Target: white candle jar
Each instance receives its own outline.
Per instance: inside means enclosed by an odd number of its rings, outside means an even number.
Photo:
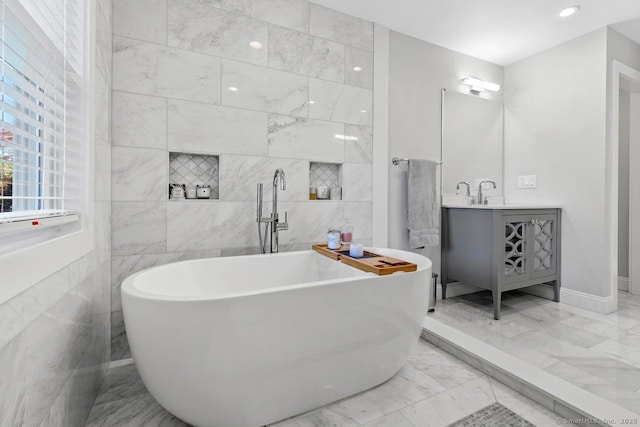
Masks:
[[[210,185],[197,185],[196,191],[196,195],[198,199],[209,199],[210,197]]]

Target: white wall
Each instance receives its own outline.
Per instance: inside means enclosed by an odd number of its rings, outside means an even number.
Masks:
[[[503,84],[503,67],[391,31],[390,35],[389,72],[389,161],[392,156],[439,160],[441,155],[441,88],[454,91],[467,92],[467,87],[458,83],[462,76],[473,76],[500,84]],[[406,163],[398,166],[389,166],[389,246],[393,248],[409,249],[406,213]],[[434,265],[434,272],[440,274],[440,246],[414,251],[430,258]],[[503,91],[495,93],[482,93],[483,97],[501,100]]]
[[[630,114],[630,93],[620,89],[619,108],[619,156],[618,163],[619,168],[618,175],[618,277],[629,278],[629,165]]]
[[[609,90],[607,101],[607,125],[609,138],[613,135],[612,128],[618,127],[618,142],[608,140],[608,157],[612,159],[608,176],[608,185],[614,190],[617,186],[617,191],[612,191],[610,203],[612,207],[617,207],[617,213],[612,210],[609,217],[613,223],[611,228],[616,229],[615,224],[617,220],[617,233],[612,234],[610,245],[617,247],[617,272],[611,271],[612,277],[628,277],[629,273],[629,174],[629,119],[629,92],[619,91],[619,113],[617,123],[612,111],[614,94],[612,93],[613,79],[618,77],[613,74],[613,61],[616,60],[636,70],[640,70],[640,46],[636,43],[612,29],[607,27],[607,86]],[[617,153],[612,151],[617,147]],[[617,177],[617,184],[613,182]],[[613,262],[616,263],[615,256]],[[613,160],[617,157],[617,161]]]
[[[562,291],[576,291],[602,297],[609,295],[606,246],[608,238],[605,225],[606,91],[606,29],[603,28],[506,67],[505,72],[505,195],[507,203],[551,203],[562,205]],[[537,189],[517,189],[517,176],[537,174]]]

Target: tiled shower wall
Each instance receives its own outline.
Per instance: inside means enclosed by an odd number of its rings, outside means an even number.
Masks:
[[[111,20],[111,0],[100,0],[96,2],[96,52],[94,105],[95,111],[95,170],[89,172],[95,176],[94,231],[94,246],[93,251],[33,286],[0,306],[0,426],[59,426],[80,427],[84,425],[104,376],[109,361],[110,265],[111,252],[110,199],[110,168],[111,148],[110,144]]]
[[[113,48],[112,253],[112,360],[129,357],[121,311],[120,284],[127,275],[144,268],[182,259],[255,253],[259,250],[255,214],[256,183],[264,183],[265,212],[270,212],[271,184],[275,168],[284,168],[288,188],[279,194],[279,211],[288,211],[289,230],[281,233],[281,250],[305,249],[326,238],[326,230],[347,218],[355,227],[355,240],[369,244],[372,234],[372,146],[373,24],[301,0],[114,0]],[[219,155],[219,200],[167,201],[169,151]],[[343,201],[308,201],[310,161],[342,164]],[[338,139],[336,135],[357,136],[357,142]],[[249,42],[260,41],[263,49],[252,49]]]

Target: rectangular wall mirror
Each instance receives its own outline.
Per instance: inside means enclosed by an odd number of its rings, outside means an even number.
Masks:
[[[457,183],[463,181],[469,183],[472,196],[478,189],[478,183],[482,180],[493,180],[496,184],[496,190],[486,183],[483,187],[483,193],[490,196],[491,204],[501,204],[503,200],[503,102],[443,89],[442,98],[442,171],[441,188],[444,204],[464,204],[467,200],[463,197],[455,197]],[[466,194],[466,189],[462,184],[457,194],[462,195]]]

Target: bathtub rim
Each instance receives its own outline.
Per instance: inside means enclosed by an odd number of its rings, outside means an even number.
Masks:
[[[388,275],[378,275],[360,270],[363,274],[358,276],[321,280],[283,286],[272,287],[254,290],[231,293],[220,296],[180,296],[146,292],[139,289],[135,286],[136,278],[152,270],[178,264],[185,264],[199,262],[206,260],[231,259],[254,257],[282,256],[313,252],[318,256],[324,256],[312,250],[305,250],[267,254],[238,255],[227,257],[212,257],[178,261],[150,267],[130,275],[122,281],[120,292],[123,299],[125,294],[130,297],[147,300],[167,302],[171,301],[180,302],[194,302],[221,301],[230,299],[302,289],[318,287],[336,283],[347,283],[362,280],[380,279],[417,274],[433,267],[432,261],[425,256],[400,249],[366,247],[365,250],[372,251],[382,251],[405,252],[423,259],[416,270],[411,272],[398,272]],[[340,263],[349,268],[356,268],[346,264]]]

